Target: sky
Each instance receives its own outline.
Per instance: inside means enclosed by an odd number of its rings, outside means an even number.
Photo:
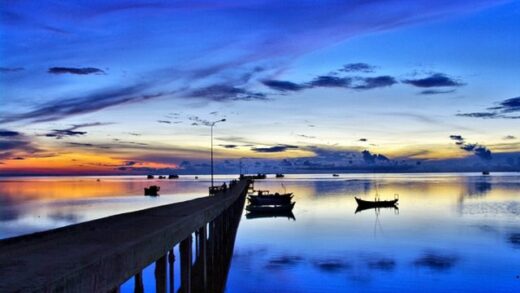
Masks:
[[[0,175],[131,174],[162,173],[201,174],[209,172],[210,126],[212,122],[227,119],[214,125],[214,149],[217,173],[258,172],[380,172],[475,171],[485,170],[520,171],[520,1],[462,0],[420,1],[63,1],[22,1],[2,1],[0,15]]]

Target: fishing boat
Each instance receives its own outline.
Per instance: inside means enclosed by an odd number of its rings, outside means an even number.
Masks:
[[[144,188],[144,195],[147,196],[156,196],[160,195],[158,193],[160,189],[160,187],[155,185],[153,185],[147,188]]]
[[[154,179],[154,176],[152,175],[147,175],[147,179]]]
[[[490,172],[488,171],[484,171],[483,170],[482,175],[490,175]]]
[[[393,200],[381,200],[375,199],[377,200],[371,201],[363,200],[357,197],[355,197],[356,203],[357,201],[358,206],[370,208],[371,207],[392,207],[396,205],[398,201],[398,197]]]
[[[288,212],[292,210],[295,204],[294,201],[293,203],[282,205],[250,205],[246,206],[246,210],[250,212],[263,213],[275,213]]]
[[[248,198],[249,202],[254,205],[277,205],[290,204],[291,200],[293,196],[292,193],[286,193],[282,194],[276,193],[272,194],[266,193],[262,193],[261,191],[256,195],[249,195]]]
[[[284,174],[280,173],[278,173],[274,176],[277,178],[284,178],[285,177]]]
[[[161,175],[157,177],[159,178],[157,179],[166,179],[166,176]]]
[[[178,179],[179,177],[179,175],[175,174],[170,174],[168,177],[168,179]]]
[[[335,177],[339,177],[339,174],[334,174],[331,176]]]

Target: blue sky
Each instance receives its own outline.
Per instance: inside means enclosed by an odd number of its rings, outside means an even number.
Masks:
[[[207,121],[228,119],[216,128],[216,157],[232,166],[242,157],[261,162],[258,169],[396,169],[442,170],[464,161],[464,170],[488,168],[519,169],[519,159],[520,75],[520,1],[160,1],[154,2],[132,1],[8,1],[0,9],[0,97],[3,106],[0,110],[0,174],[145,172],[156,169],[205,171],[209,144]],[[366,160],[363,150],[382,155],[389,160]],[[493,155],[482,157],[476,150],[487,150]],[[450,139],[450,135],[461,135],[463,140]],[[293,160],[291,166],[282,164],[284,159]]]

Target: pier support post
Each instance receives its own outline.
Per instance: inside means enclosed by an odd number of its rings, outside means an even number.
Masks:
[[[182,292],[187,293],[191,292],[191,277],[192,255],[192,237],[191,235],[184,240],[180,242],[180,246],[181,268],[181,284]]]
[[[166,265],[167,261],[166,258],[166,254],[156,261],[155,266],[155,270],[156,288],[156,292],[165,293],[166,293]]]
[[[142,276],[142,272],[138,272],[134,277],[134,293],[144,293],[144,288]]]
[[[173,249],[172,248],[169,252],[168,258],[169,266],[169,291],[170,293],[174,293],[174,267],[175,257]]]

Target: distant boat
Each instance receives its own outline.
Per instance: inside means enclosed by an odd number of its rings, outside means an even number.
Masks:
[[[369,201],[363,200],[357,197],[355,197],[356,203],[357,201],[358,206],[363,207],[369,208],[372,207],[392,207],[396,205],[398,201],[398,197],[393,200],[381,200]]]
[[[292,197],[292,193],[287,193],[281,194],[277,193],[271,194],[267,191],[258,191],[256,195],[249,195],[248,198],[251,204],[256,205],[279,205],[290,204]]]
[[[159,176],[158,175],[158,179],[166,179],[166,176],[161,176],[163,175]]]
[[[178,179],[179,177],[179,175],[175,174],[170,174],[168,177],[168,179]]]
[[[277,178],[284,178],[285,177],[284,174],[280,173],[278,173],[274,176]]]
[[[195,176],[195,179],[199,179],[199,177],[197,176]]]
[[[334,174],[331,176],[335,177],[339,177],[339,174]]]
[[[160,189],[160,187],[155,185],[153,185],[147,188],[144,188],[144,195],[147,196],[156,196],[160,195],[158,193]]]
[[[488,171],[484,171],[483,170],[482,175],[490,175],[490,172]]]
[[[152,175],[147,175],[147,179],[154,179],[154,176]]]
[[[258,213],[275,213],[288,212],[292,210],[295,204],[294,201],[293,203],[284,205],[248,205],[246,208],[247,211]]]

